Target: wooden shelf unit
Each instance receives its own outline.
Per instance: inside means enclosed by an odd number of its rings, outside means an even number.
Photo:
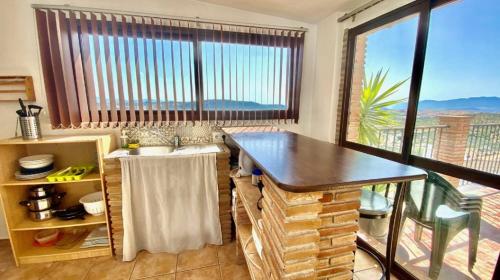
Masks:
[[[109,229],[109,221],[107,208],[102,216],[86,215],[84,220],[78,219],[65,221],[54,218],[46,221],[38,222],[33,221],[29,218],[27,208],[18,203],[28,198],[28,188],[37,185],[55,184],[57,192],[66,192],[59,208],[65,208],[77,204],[80,198],[89,193],[100,191],[105,200],[105,193],[103,175],[103,157],[115,148],[114,135],[96,135],[94,136],[50,136],[37,140],[25,141],[19,138],[0,140],[0,187],[0,194],[12,250],[16,265],[34,263],[68,260],[91,257],[112,255],[110,234],[108,229],[109,246],[103,247],[80,249],[81,242],[69,249],[59,249],[55,247],[32,247],[33,237],[38,230],[58,228],[64,231],[84,227],[90,230],[99,225],[104,225]],[[93,172],[79,181],[49,182],[44,178],[35,180],[23,181],[13,179],[13,175],[18,168],[18,158],[37,154],[53,154],[55,159],[54,165],[57,170],[74,165],[93,164],[97,167]]]
[[[237,193],[237,200],[241,201],[245,209],[245,213],[239,213],[236,215],[247,215],[248,219],[251,223],[236,223],[237,241],[241,246],[237,246],[241,249],[245,259],[252,279],[257,280],[264,279],[262,260],[258,254],[254,244],[252,233],[252,228],[256,229],[257,234],[262,241],[262,230],[258,222],[261,218],[261,213],[257,206],[257,203],[261,195],[258,188],[251,184],[251,177],[231,177],[236,187]]]

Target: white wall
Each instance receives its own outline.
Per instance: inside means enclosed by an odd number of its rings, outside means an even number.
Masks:
[[[413,0],[385,0],[379,4],[357,15],[354,21],[348,19],[342,23],[338,23],[337,20],[345,12],[338,12],[333,14],[319,22],[317,26],[316,63],[315,91],[312,100],[311,109],[312,114],[308,134],[313,137],[325,141],[334,142],[336,126],[337,107],[338,103],[342,49],[342,42],[345,29],[351,28],[397,8],[412,1]]]
[[[305,27],[310,30],[306,35],[304,61],[304,71],[302,85],[302,107],[300,113],[300,121],[298,125],[289,125],[288,128],[299,133],[307,134],[310,130],[311,110],[309,110],[314,90],[315,53],[316,43],[316,26],[301,22],[249,12],[191,0],[151,0],[147,1],[123,0],[49,0],[42,1],[29,0],[0,0],[0,75],[29,75],[33,77],[37,104],[46,107],[45,91],[43,85],[36,30],[33,9],[29,6],[33,3],[62,5],[67,4],[76,6],[111,9],[148,13],[162,14],[175,16],[198,17],[205,19],[299,27]],[[0,102],[0,139],[14,136],[17,102]],[[51,130],[46,109],[41,120],[44,134],[105,133],[116,133],[117,129],[81,130]],[[0,239],[7,238],[3,213],[0,216]]]

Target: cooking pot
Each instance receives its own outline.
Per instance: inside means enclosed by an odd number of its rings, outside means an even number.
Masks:
[[[18,203],[24,206],[27,206],[30,211],[40,211],[49,209],[59,204],[60,200],[66,193],[62,192],[64,193],[58,193],[51,196],[46,197],[42,198],[36,198],[23,201],[22,201]]]
[[[43,185],[39,186],[35,186],[30,188],[29,191],[29,197],[33,199],[35,198],[39,198],[46,197],[50,196],[55,193],[55,185]]]
[[[44,221],[53,218],[53,214],[54,214],[56,210],[48,209],[40,211],[29,211],[29,215],[30,217],[33,221]]]

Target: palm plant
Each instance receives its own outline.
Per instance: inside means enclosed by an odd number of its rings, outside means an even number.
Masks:
[[[383,91],[381,90],[388,74],[389,70],[382,74],[383,68],[376,73],[375,78],[372,73],[368,82],[366,79],[366,74],[363,80],[363,89],[360,102],[361,107],[360,112],[360,123],[358,137],[358,142],[364,144],[377,145],[379,141],[377,130],[381,126],[392,126],[397,125],[395,112],[387,109],[389,107],[406,101],[406,98],[390,100],[391,98],[398,90],[409,78],[396,83]]]

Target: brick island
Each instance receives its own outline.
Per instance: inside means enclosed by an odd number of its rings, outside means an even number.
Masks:
[[[427,174],[419,169],[338,146],[289,132],[265,132],[233,133],[227,132],[231,141],[248,155],[263,172],[262,210],[257,209],[257,202],[261,196],[259,190],[251,184],[249,177],[233,178],[237,191],[234,219],[237,231],[237,240],[240,244],[238,254],[244,256],[253,279],[333,279],[337,280],[352,279],[358,227],[361,187],[367,185],[397,182],[398,186],[388,239],[386,267],[390,268],[394,253],[398,226],[404,189],[409,181],[425,179]],[[261,241],[262,251],[258,255],[254,237]]]

